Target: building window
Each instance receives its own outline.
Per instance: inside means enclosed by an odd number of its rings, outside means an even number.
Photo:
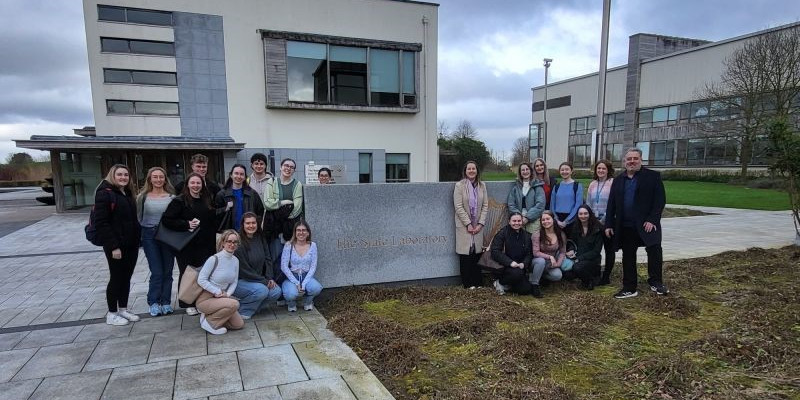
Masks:
[[[101,52],[123,53],[138,54],[154,55],[175,56],[174,43],[170,42],[150,41],[129,39],[109,38],[101,38]]]
[[[591,146],[585,145],[579,145],[577,146],[571,146],[568,157],[569,157],[569,161],[575,168],[582,167],[589,167],[591,163]]]
[[[623,155],[622,154],[623,148],[623,144],[619,143],[615,143],[611,144],[603,144],[603,150],[604,158],[607,160],[617,164],[621,163]]]
[[[615,131],[624,131],[624,112],[617,112],[619,113],[606,114],[604,117],[604,129],[606,132]]]
[[[372,167],[372,153],[359,153],[359,183],[372,183],[372,173],[371,175]]]
[[[135,70],[112,69],[106,68],[104,71],[104,83],[118,83],[167,86],[177,86],[176,73],[172,72],[145,71]]]
[[[107,100],[107,113],[110,115],[148,115],[171,116],[178,116],[179,112],[178,103],[170,102],[136,101],[124,100]]]
[[[386,153],[386,183],[401,182],[410,182],[409,173],[409,164],[410,154],[398,154]]]
[[[169,26],[173,25],[172,13],[164,11],[140,9],[102,5],[98,5],[98,20],[152,25]]]
[[[636,147],[642,150],[642,163],[645,165],[653,165],[657,166],[672,165],[675,152],[675,141],[657,141],[653,142],[640,142],[636,143]]]

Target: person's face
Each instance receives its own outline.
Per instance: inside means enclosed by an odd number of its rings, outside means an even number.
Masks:
[[[586,223],[589,219],[589,211],[584,208],[579,208],[577,215],[578,220],[582,223]]]
[[[128,185],[129,181],[129,171],[125,168],[117,168],[114,173],[114,182],[116,186],[120,187],[124,187]]]
[[[516,214],[511,217],[509,221],[509,225],[516,231],[517,231],[521,228],[523,224],[523,220],[521,215]]]
[[[251,167],[253,170],[257,175],[261,175],[265,173],[266,167],[266,163],[261,160],[257,160],[252,163],[251,162]]]
[[[596,175],[597,173],[598,178],[603,179],[605,179],[608,175],[608,169],[604,163],[598,163],[595,169]]]
[[[293,176],[296,167],[295,163],[289,160],[286,160],[281,166],[281,175],[286,178],[289,178]]]
[[[478,171],[476,165],[472,163],[468,163],[470,164],[467,164],[465,173],[466,177],[470,180],[474,180],[477,176]]]
[[[207,163],[203,163],[200,162],[192,164],[192,171],[204,177],[206,176],[208,168]]]
[[[297,240],[301,242],[305,242],[308,238],[309,233],[307,227],[303,225],[299,225],[295,230],[295,236]]]
[[[572,170],[573,169],[566,165],[564,165],[559,168],[559,171],[560,175],[563,179],[567,179],[571,177]]]
[[[631,152],[626,153],[625,158],[625,167],[628,172],[635,172],[641,170],[641,158],[638,152],[631,151]]]
[[[318,175],[319,183],[322,184],[329,184],[331,179],[331,178],[327,171],[321,171]]]
[[[531,172],[530,168],[526,165],[522,165],[520,168],[520,174],[523,180],[529,180],[531,177]]]
[[[153,187],[156,188],[162,188],[164,187],[166,178],[163,172],[159,170],[154,170],[151,174],[150,178],[150,182]]]
[[[228,252],[230,253],[234,253],[239,243],[239,239],[238,235],[234,234],[229,234],[224,240],[223,249]]]
[[[199,197],[203,187],[202,179],[196,176],[193,176],[188,180],[187,184],[190,194],[194,197]]]
[[[545,173],[545,165],[541,162],[539,161],[534,164],[534,169],[537,176]]]
[[[245,233],[249,236],[251,236],[255,234],[257,230],[257,227],[258,223],[257,219],[252,217],[247,217],[243,222],[243,226]]]
[[[553,219],[550,215],[546,214],[542,214],[540,221],[541,222],[541,226],[547,229],[548,229],[553,227]]]
[[[242,185],[246,178],[245,171],[242,167],[237,167],[232,170],[231,174],[231,178],[233,182],[237,185]]]

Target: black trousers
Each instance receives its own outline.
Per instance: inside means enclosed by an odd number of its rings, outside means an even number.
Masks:
[[[106,297],[109,312],[117,312],[119,308],[127,308],[130,291],[130,283],[133,272],[138,259],[138,247],[121,248],[122,257],[119,259],[113,259],[111,251],[104,251],[108,263],[110,278],[107,286]]]
[[[608,237],[603,232],[603,247],[605,255],[604,270],[603,268],[602,277],[605,278],[609,278],[613,269],[616,260],[615,259],[616,253],[613,246],[613,239]]]
[[[638,232],[635,228],[623,227],[620,239],[622,244],[623,258],[622,262],[623,266],[623,289],[629,291],[635,291],[638,284],[638,280],[636,264],[638,248],[644,246]],[[660,243],[655,245],[644,247],[647,253],[648,273],[649,278],[648,281],[649,285],[662,284],[663,251]]]
[[[505,267],[499,280],[502,285],[511,286],[511,291],[521,295],[529,294],[531,289],[531,285],[526,275],[525,269],[508,267]]]
[[[473,286],[478,287],[483,286],[483,279],[480,268],[477,264],[482,253],[475,253],[477,254],[463,255],[459,255],[460,269],[460,274],[463,287],[468,288]]]
[[[594,280],[600,275],[600,266],[599,262],[595,261],[588,261],[580,260],[574,264],[572,270],[577,277],[585,285]]]

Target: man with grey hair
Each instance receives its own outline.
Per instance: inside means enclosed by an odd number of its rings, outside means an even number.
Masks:
[[[636,266],[637,260],[636,254],[638,247],[644,246],[647,253],[649,282],[651,291],[659,295],[665,295],[670,292],[663,283],[662,273],[663,253],[661,245],[662,237],[660,220],[666,201],[663,183],[659,172],[642,167],[642,151],[637,148],[630,148],[625,152],[624,160],[625,170],[613,180],[609,197],[605,223],[605,234],[612,239],[615,250],[623,249],[623,288],[613,296],[619,299],[637,296],[638,279]]]

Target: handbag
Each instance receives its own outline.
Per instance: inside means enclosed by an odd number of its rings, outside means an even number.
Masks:
[[[504,270],[504,266],[496,261],[491,257],[491,249],[487,248],[481,255],[480,260],[479,258],[478,264],[482,269],[493,272],[501,272]]]
[[[199,273],[202,267],[187,266],[181,279],[178,291],[178,299],[183,302],[189,304],[193,304],[204,290],[198,283],[198,279]],[[217,266],[218,262],[218,257],[214,254],[214,264],[210,274],[208,275],[212,275]]]
[[[199,232],[199,228],[192,231],[178,231],[170,229],[161,222],[158,226],[154,239],[159,242],[171,248],[176,252],[180,252]]]

